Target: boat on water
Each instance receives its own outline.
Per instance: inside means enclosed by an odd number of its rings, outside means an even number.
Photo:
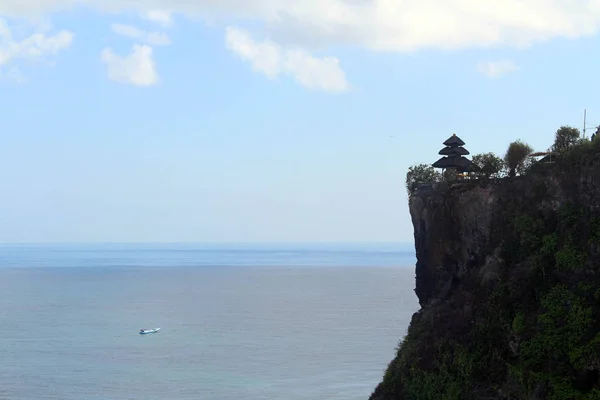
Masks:
[[[159,332],[161,328],[159,326],[158,328],[150,329],[140,329],[140,334],[148,334],[155,333]]]

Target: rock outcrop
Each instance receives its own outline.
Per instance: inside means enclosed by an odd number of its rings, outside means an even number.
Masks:
[[[418,191],[410,197],[410,206],[417,256],[416,273],[416,292],[422,308],[413,315],[408,331],[371,400],[520,399],[600,399],[600,147],[588,144],[577,147],[551,165],[537,165],[525,176],[494,181],[473,181]]]

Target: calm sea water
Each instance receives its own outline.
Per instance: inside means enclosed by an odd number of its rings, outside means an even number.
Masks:
[[[414,249],[391,245],[256,245],[204,246],[182,245],[11,245],[0,246],[0,399],[122,400],[128,399],[195,399],[218,400],[232,399],[337,400],[366,399],[379,381],[418,304],[414,292]],[[159,334],[138,335],[139,328],[163,327]]]

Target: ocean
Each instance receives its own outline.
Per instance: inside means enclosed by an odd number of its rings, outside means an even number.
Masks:
[[[279,245],[104,244],[75,245],[0,245],[0,399],[121,400],[143,399],[256,400],[366,400],[380,380],[418,305],[414,290],[414,247],[389,244],[367,245]],[[161,327],[159,334],[139,335],[139,329]]]

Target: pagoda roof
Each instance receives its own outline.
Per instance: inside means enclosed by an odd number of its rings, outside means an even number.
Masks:
[[[466,158],[461,156],[451,156],[447,157],[443,157],[431,165],[435,168],[455,168],[461,172],[467,172],[471,170],[472,162]]]
[[[446,146],[454,147],[457,146],[464,146],[465,144],[465,142],[460,139],[456,134],[454,134],[444,142],[442,143]]]
[[[456,147],[446,147],[441,150],[438,154],[441,155],[449,155],[447,156],[453,155],[457,155],[461,156],[468,155],[470,154],[468,150],[467,151],[464,147],[458,146]]]

